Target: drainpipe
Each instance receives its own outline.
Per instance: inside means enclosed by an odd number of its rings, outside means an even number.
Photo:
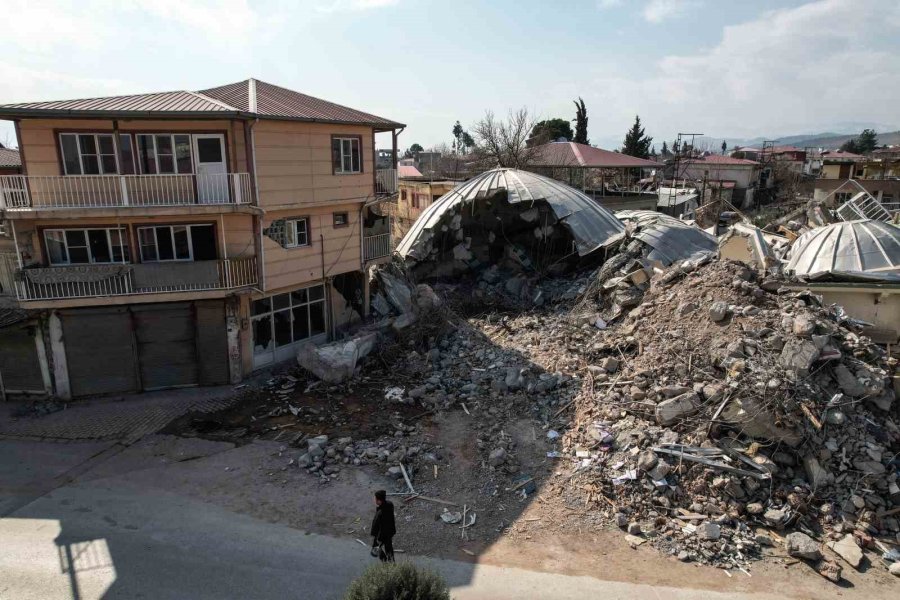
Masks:
[[[259,286],[264,292],[266,289],[266,275],[265,266],[264,247],[262,231],[262,221],[264,214],[264,210],[262,216],[254,216],[254,220],[257,224],[258,232],[258,255]],[[259,191],[257,171],[255,143],[255,134],[254,127],[259,121],[258,117],[250,123],[250,146],[246,151],[252,155],[252,159],[247,162],[252,165],[252,173],[254,189],[254,193],[257,208],[260,208]]]

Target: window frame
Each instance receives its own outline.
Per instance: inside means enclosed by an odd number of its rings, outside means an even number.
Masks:
[[[115,132],[93,131],[68,131],[66,132],[56,132],[57,138],[57,146],[59,153],[61,171],[64,176],[96,176],[121,174],[122,166],[120,162],[120,147],[115,138]],[[73,137],[78,161],[79,173],[69,173],[63,141],[67,137]],[[86,154],[81,149],[81,136],[92,136],[95,150],[93,154]],[[85,173],[84,160],[86,156],[96,157],[99,173]],[[108,137],[113,145],[113,153],[101,153],[100,148],[100,137]],[[102,157],[113,156],[115,163],[115,172],[104,172]],[[119,133],[120,138],[129,134]]]
[[[133,152],[139,174],[163,176],[170,175],[195,175],[196,168],[194,157],[194,151],[193,134],[186,132],[134,132]],[[157,136],[168,136],[171,147],[171,154],[166,154],[162,156],[171,156],[174,172],[160,173],[160,155],[157,140]],[[187,158],[190,164],[189,171],[179,171],[177,149],[175,140],[176,136],[188,137],[189,150]],[[141,137],[150,137],[152,141],[153,163],[156,172],[148,172],[145,168],[141,143]]]
[[[50,266],[64,266],[98,264],[131,264],[129,239],[126,227],[75,227],[71,228],[49,227],[41,230],[41,236],[46,263]],[[84,234],[85,248],[89,258],[88,262],[72,262],[66,232],[80,231]],[[107,243],[107,247],[110,257],[110,261],[101,261],[95,260],[88,235],[88,231],[104,231]],[[52,232],[62,232],[62,239],[53,241],[60,241],[64,244],[66,257],[65,262],[53,262],[50,251],[50,241],[47,236]],[[111,236],[112,231],[119,231],[119,244],[114,245]],[[114,260],[114,247],[120,248],[123,260]],[[75,246],[81,249],[82,246]]]
[[[329,318],[325,285],[320,283],[306,287],[251,300],[250,312],[251,332],[251,343],[253,355],[260,355],[303,342],[328,333]],[[289,319],[290,341],[282,344],[278,344],[275,328],[275,313],[288,313]],[[271,348],[267,347],[257,352],[255,335],[257,323],[264,319],[268,321]],[[306,325],[307,337],[298,339],[294,338],[295,330],[295,309],[306,307]],[[322,313],[322,331],[312,335],[312,312],[309,307],[320,304]],[[253,303],[264,300],[268,302],[266,310],[257,314],[253,314]],[[276,308],[275,297],[286,296],[288,301],[286,306]],[[314,300],[310,300],[310,289],[321,288],[321,297]],[[306,292],[304,301],[295,301],[295,294],[302,291]]]
[[[333,134],[331,137],[331,145],[330,149],[333,175],[354,175],[364,173],[364,164],[362,135],[352,134]],[[344,142],[350,142],[350,170],[344,168],[344,160],[347,155],[344,154]],[[353,148],[353,142],[356,142],[359,165],[359,170],[352,170]],[[340,142],[340,149],[339,158],[335,156],[335,142]]]
[[[350,212],[346,211],[333,212],[333,228],[342,228],[349,227],[350,224],[349,219],[349,213]],[[339,222],[339,218],[343,220],[343,222]]]
[[[306,216],[287,219],[285,221],[285,248],[302,248],[311,246],[311,233],[310,218]],[[299,238],[297,224],[302,221],[305,225],[304,230],[305,239],[305,243],[299,243]]]
[[[195,262],[192,234],[193,227],[210,227],[214,229],[214,225],[210,223],[174,223],[172,224],[146,225],[136,227],[136,239],[141,263],[193,262]],[[159,259],[159,252],[160,242],[156,229],[169,229],[170,236],[172,247],[172,254],[173,258]],[[187,235],[188,258],[180,258],[176,257],[175,228],[185,227]],[[153,230],[153,237],[156,259],[149,259],[144,256],[144,244],[141,232],[146,230]]]

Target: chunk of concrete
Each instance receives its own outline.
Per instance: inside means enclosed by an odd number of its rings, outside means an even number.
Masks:
[[[302,347],[297,353],[297,361],[300,366],[322,380],[331,383],[339,383],[352,377],[354,373],[359,360],[369,354],[374,347],[377,340],[377,334],[369,333],[347,341],[342,341],[320,346],[309,344]]]
[[[799,376],[808,374],[810,368],[819,356],[820,351],[812,342],[796,338],[790,338],[785,343],[780,356],[780,363],[787,370]]]
[[[785,539],[787,549],[789,556],[815,561],[821,560],[822,556],[820,548],[820,544],[807,535],[801,532],[794,532],[787,535]]]
[[[701,405],[701,401],[696,392],[692,391],[662,402],[656,406],[655,415],[658,424],[664,426],[672,425],[680,420],[697,412]]]
[[[400,313],[406,313],[413,311],[412,296],[412,287],[409,283],[398,277],[391,274],[384,270],[380,270],[376,272],[376,277],[379,282],[383,293],[390,305]]]
[[[846,562],[855,569],[859,569],[861,563],[863,558],[863,554],[862,550],[857,544],[853,535],[848,534],[839,540],[828,542],[826,545],[837,554]]]

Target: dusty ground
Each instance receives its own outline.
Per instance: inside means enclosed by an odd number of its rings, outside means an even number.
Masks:
[[[444,459],[435,472],[422,469],[414,475],[414,485],[420,493],[447,501],[476,512],[477,520],[464,541],[459,525],[447,525],[438,518],[445,505],[427,501],[395,499],[399,532],[394,547],[410,553],[572,575],[589,575],[617,581],[740,592],[771,592],[798,598],[815,598],[855,596],[896,597],[898,582],[880,567],[861,574],[846,566],[842,586],[830,584],[804,563],[785,557],[779,548],[772,549],[765,560],[755,563],[750,575],[676,561],[674,557],[662,555],[647,544],[637,548],[629,546],[621,530],[584,525],[586,513],[563,505],[558,495],[540,487],[555,467],[545,455],[549,447],[544,432],[527,417],[511,421],[503,429],[516,439],[522,472],[536,477],[538,492],[523,500],[512,491],[485,480],[480,469],[474,421],[483,417],[475,410],[455,409],[422,417],[425,439],[444,448]],[[294,428],[270,429],[271,425],[259,424],[265,437],[282,439],[250,441],[243,436],[238,447],[223,442],[210,457],[180,463],[177,481],[158,482],[187,494],[245,514],[308,531],[369,542],[368,529],[373,508],[370,494],[373,489],[399,490],[403,487],[373,466],[343,468],[337,478],[327,484],[288,463],[299,451],[284,444]],[[384,402],[380,395],[338,404],[337,415],[365,414],[362,427],[377,427],[370,417]],[[361,431],[338,416],[333,430],[322,423],[299,425],[297,430],[315,433]],[[158,476],[152,470],[128,475],[133,478],[151,480]],[[248,414],[246,405],[233,414],[241,428],[247,424],[235,414]],[[160,461],[182,460],[161,449]],[[309,395],[313,408],[323,406],[323,399]],[[402,407],[400,412],[421,413],[421,409]],[[154,455],[152,448],[134,449]],[[388,413],[386,430],[395,414]]]

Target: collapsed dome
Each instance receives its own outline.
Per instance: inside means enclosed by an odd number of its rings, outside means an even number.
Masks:
[[[497,168],[476,176],[447,193],[424,211],[398,245],[396,251],[402,257],[421,261],[436,257],[438,237],[449,232],[456,242],[462,243],[474,233],[466,230],[467,223],[497,206],[510,207],[504,215],[498,208],[490,217],[496,222],[482,220],[481,227],[500,239],[509,233],[509,226],[526,224],[537,240],[541,238],[543,229],[560,225],[570,236],[578,256],[585,256],[620,239],[624,233],[624,227],[614,215],[582,192],[550,178],[526,171],[508,168]]]
[[[666,266],[702,253],[715,252],[719,249],[717,238],[695,226],[668,215],[650,210],[622,210],[615,213],[616,217],[635,228],[632,236],[651,248],[646,258],[658,261]]]
[[[884,222],[871,220],[859,220],[832,224],[809,231],[797,239],[790,248],[790,257],[786,270],[798,276],[812,276],[824,274],[862,274],[870,278],[889,280],[900,279],[900,228]]]

